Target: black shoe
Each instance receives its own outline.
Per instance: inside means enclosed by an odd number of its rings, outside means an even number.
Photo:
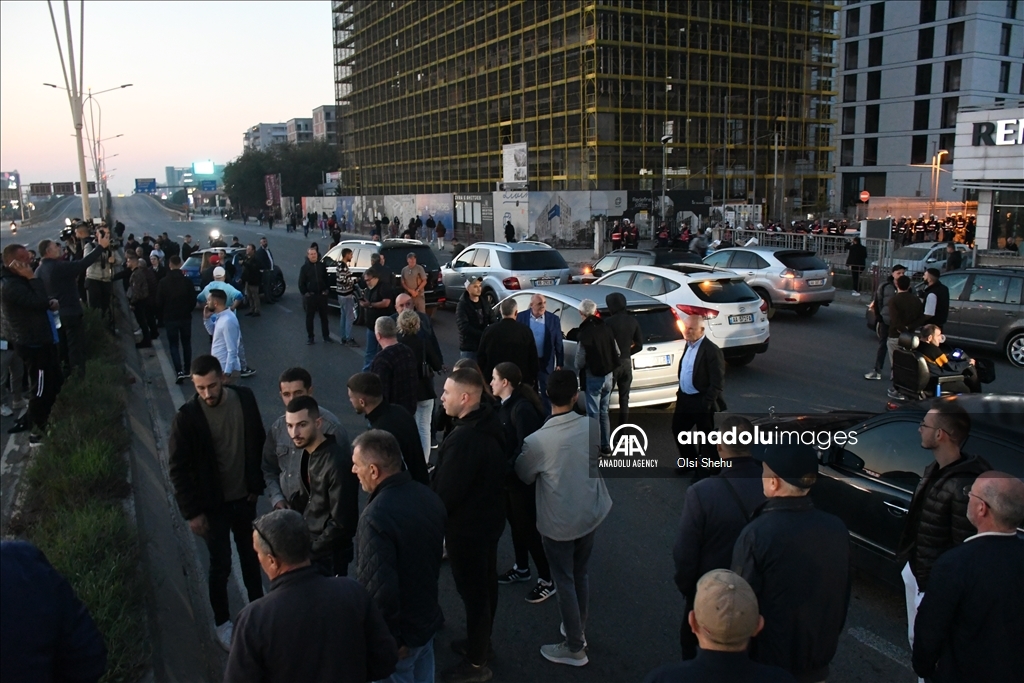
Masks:
[[[485,665],[477,666],[466,660],[464,660],[456,666],[442,672],[441,676],[443,681],[447,683],[483,683],[493,678],[493,672]]]
[[[252,314],[252,317],[261,317],[261,313],[260,312],[256,312]]]
[[[29,435],[29,445],[32,447],[41,445],[43,442],[43,435],[34,432]]]
[[[142,342],[139,342],[135,344],[136,349],[148,348],[152,348],[152,345],[153,346],[151,341],[146,341]]]
[[[327,344],[331,344],[335,343],[333,339],[329,337],[325,337],[323,340],[323,342]]]
[[[30,421],[26,418],[21,418],[14,423],[14,425],[7,430],[7,434],[14,434],[26,431],[30,429],[31,425]]]
[[[553,582],[540,579],[525,599],[528,603],[535,604],[541,603],[557,593]]]
[[[520,582],[525,582],[531,580],[531,573],[529,569],[521,569],[514,565],[511,569],[498,577],[497,582],[500,584],[505,585]]]
[[[256,374],[256,370],[250,367],[246,367],[240,371],[240,378],[247,378],[252,376]]]
[[[176,378],[175,383],[179,385],[183,383],[187,379],[188,379],[190,375],[184,371],[180,371],[176,373]]]
[[[252,317],[257,314],[252,312],[248,312],[245,314],[245,317]]]
[[[311,337],[309,339],[308,337],[306,344],[309,345],[314,345],[315,343],[315,339]]]
[[[451,642],[450,646],[453,652],[458,655],[464,657],[468,654],[468,639],[459,639]],[[492,646],[488,646],[488,661],[494,658],[495,654]]]

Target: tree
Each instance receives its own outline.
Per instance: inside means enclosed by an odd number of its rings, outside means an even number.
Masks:
[[[299,197],[316,195],[324,172],[336,170],[339,163],[337,147],[320,140],[300,145],[286,143],[274,145],[265,151],[247,150],[239,157],[226,165],[224,172],[224,187],[234,206],[243,207],[265,206],[266,197],[264,177],[269,174],[280,174],[282,185],[281,191],[283,196]]]

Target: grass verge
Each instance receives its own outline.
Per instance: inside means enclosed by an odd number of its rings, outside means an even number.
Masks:
[[[125,372],[117,340],[107,332],[99,316],[88,310],[85,319],[89,358],[84,376],[67,379],[53,408],[44,442],[26,472],[26,498],[17,532],[40,548],[58,571],[65,576],[88,609],[104,637],[108,651],[108,669],[102,681],[115,683],[138,681],[148,662],[143,584],[140,573],[138,535],[124,506],[124,500],[131,492],[127,482],[128,464],[124,456],[131,440],[124,424],[125,398]]]

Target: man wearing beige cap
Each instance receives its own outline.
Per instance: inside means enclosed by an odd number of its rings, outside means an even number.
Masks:
[[[703,683],[707,681],[757,681],[761,683],[792,683],[795,679],[785,669],[755,662],[748,656],[747,649],[750,639],[763,629],[766,620],[759,614],[757,597],[749,584],[737,574],[729,570],[717,569],[704,574],[697,584],[693,608],[688,615],[688,623],[696,636],[700,647],[695,659],[663,666],[648,675],[644,683]]]

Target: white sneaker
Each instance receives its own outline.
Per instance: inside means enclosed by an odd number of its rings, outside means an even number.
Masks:
[[[851,292],[852,296],[858,297],[861,296],[860,292],[856,291]]]
[[[216,636],[219,644],[224,650],[230,652],[233,633],[233,622],[230,620],[216,627]]]
[[[0,405],[0,413],[3,417],[12,416],[13,412],[12,408],[5,405]]]
[[[566,642],[541,646],[540,650],[543,657],[549,661],[556,663],[579,667],[585,666],[589,661],[585,648],[577,652],[572,652]]]

